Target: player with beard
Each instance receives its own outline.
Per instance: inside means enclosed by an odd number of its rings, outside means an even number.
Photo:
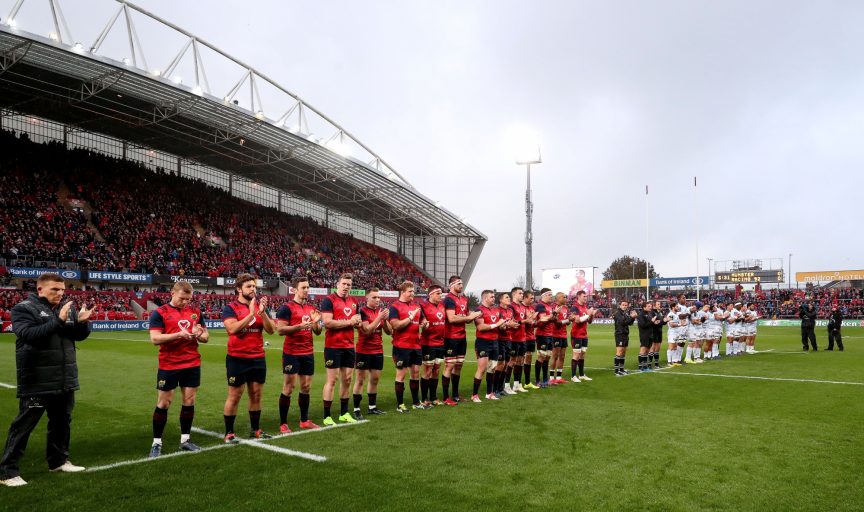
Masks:
[[[456,406],[460,400],[459,389],[459,383],[461,371],[467,350],[467,341],[465,327],[467,323],[474,322],[480,313],[468,311],[468,301],[463,292],[464,285],[460,276],[454,275],[449,278],[449,292],[443,300],[446,315],[445,330],[445,368],[442,380],[442,394],[445,405]],[[450,391],[452,382],[452,394]]]
[[[406,374],[410,373],[410,390],[412,398],[412,408],[423,410],[428,408],[419,400],[419,388],[420,366],[422,362],[422,354],[420,342],[420,330],[428,327],[428,321],[424,320],[422,308],[414,302],[415,288],[414,284],[409,281],[405,281],[399,287],[400,296],[398,300],[391,304],[389,311],[389,320],[393,333],[393,360],[396,368],[395,389],[397,404],[397,412],[402,413],[411,412],[404,404],[404,382]]]
[[[584,290],[576,293],[576,301],[570,319],[572,323],[571,332],[571,343],[573,351],[571,362],[571,381],[575,383],[582,381],[591,381],[592,379],[586,376],[584,372],[585,355],[588,348],[588,324],[592,323],[597,310],[587,307],[587,294]]]
[[[421,346],[424,374],[421,378],[421,396],[423,404],[428,407],[433,406],[444,405],[437,397],[438,381],[441,365],[444,361],[444,337],[446,312],[442,302],[443,296],[443,289],[437,285],[431,285],[428,290],[428,299],[420,304],[423,311],[423,315],[428,323],[427,327],[421,332]]]
[[[323,425],[332,426],[336,424],[331,415],[332,402],[337,379],[340,383],[339,393],[340,403],[339,422],[353,423],[357,421],[348,411],[349,395],[352,390],[352,376],[356,356],[354,338],[354,330],[361,322],[357,302],[350,294],[353,283],[353,275],[345,272],[338,279],[335,291],[321,301],[321,312],[324,329],[326,327],[324,356],[327,379],[322,392],[324,415]]]
[[[389,315],[389,308],[382,307],[379,288],[372,288],[366,290],[366,304],[358,309],[361,317],[361,323],[358,329],[359,333],[356,350],[355,376],[353,394],[354,418],[358,420],[362,419],[360,408],[364,383],[368,380],[367,391],[368,401],[368,414],[375,415],[382,415],[386,413],[377,407],[377,392],[383,365],[384,356],[382,332],[392,335],[393,331],[387,319]]]
[[[517,394],[512,390],[506,391],[504,386],[506,374],[506,369],[511,358],[515,357],[512,352],[511,334],[520,324],[514,317],[514,312],[512,308],[511,296],[507,292],[499,294],[498,307],[501,321],[503,322],[499,328],[499,342],[498,361],[494,368],[495,377],[494,384],[494,392],[499,399],[502,396]]]
[[[159,348],[159,360],[157,378],[157,402],[153,417],[153,440],[149,457],[153,458],[161,455],[162,437],[167,420],[168,410],[173,400],[174,390],[179,386],[181,391],[182,403],[180,414],[180,451],[199,451],[200,447],[190,441],[191,428],[194,416],[194,407],[201,376],[201,358],[197,344],[208,342],[209,336],[200,309],[189,305],[193,295],[193,286],[187,282],[179,281],[172,286],[170,302],[154,310],[149,319],[150,341]]]
[[[554,315],[554,326],[552,332],[553,342],[550,384],[558,385],[569,383],[563,377],[563,363],[567,347],[567,327],[570,323],[569,310],[566,304],[567,298],[563,292],[558,292],[554,297],[555,305],[553,309]]]
[[[524,389],[540,389],[531,380],[532,357],[536,349],[536,341],[535,326],[537,315],[535,308],[534,294],[533,291],[525,291],[523,296],[522,305],[525,307],[526,317],[524,321],[525,331],[525,354],[523,362],[523,377],[525,382]]]
[[[667,365],[671,367],[676,366],[680,366],[681,352],[678,344],[682,336],[682,327],[679,315],[679,308],[681,308],[673,298],[669,305],[670,308],[666,316],[664,322],[668,325],[667,338],[668,345],[667,350]]]
[[[305,429],[320,428],[309,420],[310,392],[315,366],[314,355],[313,336],[321,333],[320,314],[308,301],[310,289],[308,279],[304,277],[299,277],[292,280],[294,295],[293,299],[282,306],[277,312],[277,332],[284,337],[282,358],[283,384],[279,399],[280,433],[285,434],[292,432],[287,423],[287,417],[291,402],[291,398],[299,376],[300,389],[298,399],[300,411],[300,428]]]
[[[222,319],[228,335],[228,347],[226,359],[228,394],[224,407],[225,443],[239,443],[234,433],[234,425],[240,399],[248,386],[248,407],[252,438],[265,439],[272,437],[260,428],[261,401],[266,375],[263,333],[271,334],[275,333],[275,326],[266,309],[268,300],[266,296],[257,299],[257,287],[255,277],[250,274],[239,274],[235,281],[236,299],[222,309]]]
[[[552,334],[554,327],[554,314],[552,302],[552,294],[551,289],[547,288],[540,289],[540,302],[535,305],[536,316],[537,359],[535,363],[535,384],[542,388],[547,388],[549,384],[549,360],[552,355]]]

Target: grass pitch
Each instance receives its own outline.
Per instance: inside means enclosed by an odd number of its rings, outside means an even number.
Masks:
[[[612,376],[613,338],[609,326],[592,326],[587,363],[592,382],[554,387],[500,400],[397,415],[394,410],[393,369],[388,359],[379,393],[379,405],[390,413],[362,424],[266,441],[272,450],[246,445],[224,448],[219,439],[195,432],[192,439],[211,450],[79,474],[49,474],[44,462],[45,418],[35,431],[22,464],[22,476],[31,484],[22,488],[0,488],[2,510],[239,510],[328,509],[351,510],[674,510],[861,510],[864,502],[864,406],[864,333],[846,328],[846,352],[802,353],[797,328],[761,328],[756,349],[769,352],[621,378]],[[79,346],[80,389],[72,429],[71,461],[92,468],[146,458],[151,440],[151,416],[155,401],[156,350],[143,332],[95,333]],[[225,334],[214,331],[209,346],[202,346],[203,372],[195,419],[196,428],[223,432]],[[262,419],[263,429],[278,433],[277,398],[281,389],[280,338],[272,336],[267,354],[269,372]],[[14,336],[0,334],[0,383],[14,384]],[[0,388],[0,430],[4,435],[18,408],[13,389]],[[179,440],[179,403],[174,400],[165,434],[165,453],[175,452]],[[323,365],[320,353],[312,393],[311,419],[320,424]],[[467,362],[460,387],[463,396],[469,395],[474,364]],[[238,434],[248,426],[244,399],[237,420]],[[293,456],[291,451],[326,457],[321,463]],[[288,420],[295,428],[298,414],[295,394]],[[631,347],[626,366],[634,369],[638,348]],[[824,329],[820,330],[820,348],[827,346]],[[569,377],[569,350],[564,375]]]

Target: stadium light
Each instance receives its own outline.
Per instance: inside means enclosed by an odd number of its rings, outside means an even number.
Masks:
[[[526,186],[525,201],[526,223],[525,241],[526,247],[526,263],[525,288],[529,290],[533,290],[533,238],[532,227],[533,205],[531,194],[531,166],[542,163],[542,159],[539,145],[536,145],[536,152],[530,151],[522,151],[516,160],[516,165],[524,165],[526,168]]]
[[[57,33],[55,32],[51,32],[48,37],[53,41],[58,41],[59,39],[59,37]]]
[[[17,21],[14,19],[8,19],[6,22],[6,23],[9,27],[14,29],[15,28],[17,27]]]
[[[200,85],[197,85],[193,87],[192,92],[195,94],[199,96],[203,95],[203,91]]]
[[[180,85],[182,82],[182,77],[178,76],[176,76],[172,78],[172,82],[176,85]]]

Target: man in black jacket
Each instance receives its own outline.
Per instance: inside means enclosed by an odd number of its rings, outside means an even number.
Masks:
[[[804,351],[809,351],[808,340],[814,351],[818,351],[815,334],[815,324],[817,314],[812,303],[809,303],[801,306],[799,312],[799,317],[801,320],[801,336],[803,348]]]
[[[60,306],[65,290],[64,278],[54,273],[44,273],[37,279],[37,292],[11,309],[12,326],[16,337],[17,396],[19,400],[19,413],[10,426],[0,465],[0,484],[12,487],[27,484],[19,475],[19,462],[24,453],[30,435],[46,411],[48,416],[48,426],[46,455],[49,469],[55,472],[83,472],[83,467],[73,465],[68,459],[71,417],[74,404],[74,392],[79,389],[75,342],[86,339],[91,331],[88,322],[93,310],[84,307],[76,314],[71,301]]]
[[[659,369],[660,350],[663,339],[663,327],[666,322],[664,313],[662,311],[662,306],[660,301],[655,301],[652,310],[654,322],[652,342],[649,352],[649,367],[653,360],[653,369]]]
[[[629,302],[623,299],[619,304],[619,309],[615,311],[613,315],[616,352],[614,360],[615,376],[622,376],[627,375],[627,371],[624,369],[626,352],[627,347],[629,343],[629,326],[633,324],[638,314],[634,311],[629,311]]]
[[[639,331],[640,345],[640,350],[638,358],[638,366],[640,371],[646,372],[652,369],[653,352],[649,352],[654,342],[655,328],[660,321],[655,315],[652,302],[646,302],[642,311],[638,314],[637,323]]]
[[[828,323],[828,346],[827,350],[833,351],[835,339],[838,346],[839,352],[844,350],[841,333],[843,315],[835,303],[832,307],[832,311]]]

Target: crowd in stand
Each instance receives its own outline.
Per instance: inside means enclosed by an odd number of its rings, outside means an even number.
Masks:
[[[308,276],[312,287],[329,286],[346,269],[355,274],[355,286],[394,289],[405,279],[425,288],[432,282],[403,256],[322,226],[312,219],[288,214],[241,200],[203,182],[160,171],[154,172],[137,164],[80,149],[67,150],[59,143],[36,144],[6,131],[0,131],[4,151],[0,157],[0,172],[11,177],[0,190],[0,256],[12,260],[25,255],[36,260],[70,261],[85,269],[180,275],[233,276],[246,271],[261,278]]]

